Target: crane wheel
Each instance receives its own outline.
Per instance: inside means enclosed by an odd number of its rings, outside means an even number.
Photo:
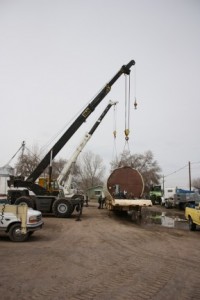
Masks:
[[[28,207],[33,208],[34,208],[34,203],[33,201],[30,197],[23,196],[19,197],[17,200],[16,198],[15,205],[26,204],[27,204]]]
[[[69,200],[65,199],[58,199],[54,201],[52,208],[52,210],[55,216],[59,218],[69,218],[73,212],[74,209],[73,206]]]

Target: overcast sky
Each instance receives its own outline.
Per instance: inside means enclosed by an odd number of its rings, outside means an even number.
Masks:
[[[165,177],[165,186],[188,186],[188,164],[190,160],[192,179],[200,176],[200,144],[199,140],[200,104],[200,0],[194,0],[44,0],[14,1],[0,0],[0,128],[1,149],[0,154],[0,166],[5,165],[21,145],[22,141],[26,141],[27,148],[32,149],[34,145],[44,149],[44,156],[49,149],[45,147],[53,137],[57,137],[58,132],[67,126],[73,117],[82,110],[123,65],[134,59],[137,65],[131,68],[131,102],[129,147],[131,154],[152,151]],[[118,156],[125,147],[124,129],[125,125],[124,111],[125,103],[125,79],[123,75],[113,86],[111,91],[81,127],[58,155],[57,158],[69,158],[84,135],[92,126],[107,105],[109,100],[118,101],[116,116],[116,125],[117,131],[116,148]],[[114,123],[114,114],[111,109],[83,151],[90,151],[101,156],[109,172],[109,163],[113,158],[115,146],[113,135]],[[136,95],[139,109],[134,110],[134,99]]]

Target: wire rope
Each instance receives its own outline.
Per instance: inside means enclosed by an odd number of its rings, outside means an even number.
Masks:
[[[116,139],[117,135],[117,126],[116,122],[117,123],[116,119],[117,113],[117,109],[116,105],[114,105],[113,110],[113,136],[114,140],[113,145],[112,160],[118,162],[117,146],[117,143]]]
[[[125,131],[124,129],[125,136],[125,140],[128,140],[129,139],[130,127],[130,75],[125,75]],[[129,80],[127,80],[127,76],[129,76]]]

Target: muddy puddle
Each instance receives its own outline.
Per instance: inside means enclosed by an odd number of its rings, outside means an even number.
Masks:
[[[149,211],[143,210],[141,214],[141,216],[136,212],[133,211],[129,213],[130,218],[131,216],[131,221],[139,225],[147,226],[152,225],[161,226],[170,228],[174,228],[188,230],[188,225],[187,221],[184,217],[183,215],[180,215],[174,212],[174,214],[172,213],[168,214],[167,212]]]

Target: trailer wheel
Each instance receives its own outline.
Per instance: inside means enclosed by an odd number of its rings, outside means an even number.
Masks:
[[[162,205],[162,201],[161,197],[158,197],[158,204],[161,205]]]
[[[165,208],[169,209],[169,203],[166,201],[164,205],[165,207]]]
[[[32,199],[28,197],[22,196],[23,197],[19,197],[17,200],[16,198],[15,205],[23,204],[27,204],[28,207],[33,208],[34,208],[34,203]]]
[[[153,205],[156,205],[156,196],[155,195],[151,195],[150,197],[150,201],[151,200]]]
[[[27,240],[29,236],[29,235],[28,231],[26,234],[22,234],[21,229],[21,224],[17,223],[14,224],[10,226],[8,234],[11,241],[16,242],[23,242]]]
[[[191,231],[195,231],[196,229],[196,224],[192,222],[194,221],[192,219],[189,215],[189,230]]]
[[[65,199],[58,199],[54,201],[53,205],[52,210],[55,216],[61,218],[66,218],[70,217],[74,209],[73,206],[69,200]]]

